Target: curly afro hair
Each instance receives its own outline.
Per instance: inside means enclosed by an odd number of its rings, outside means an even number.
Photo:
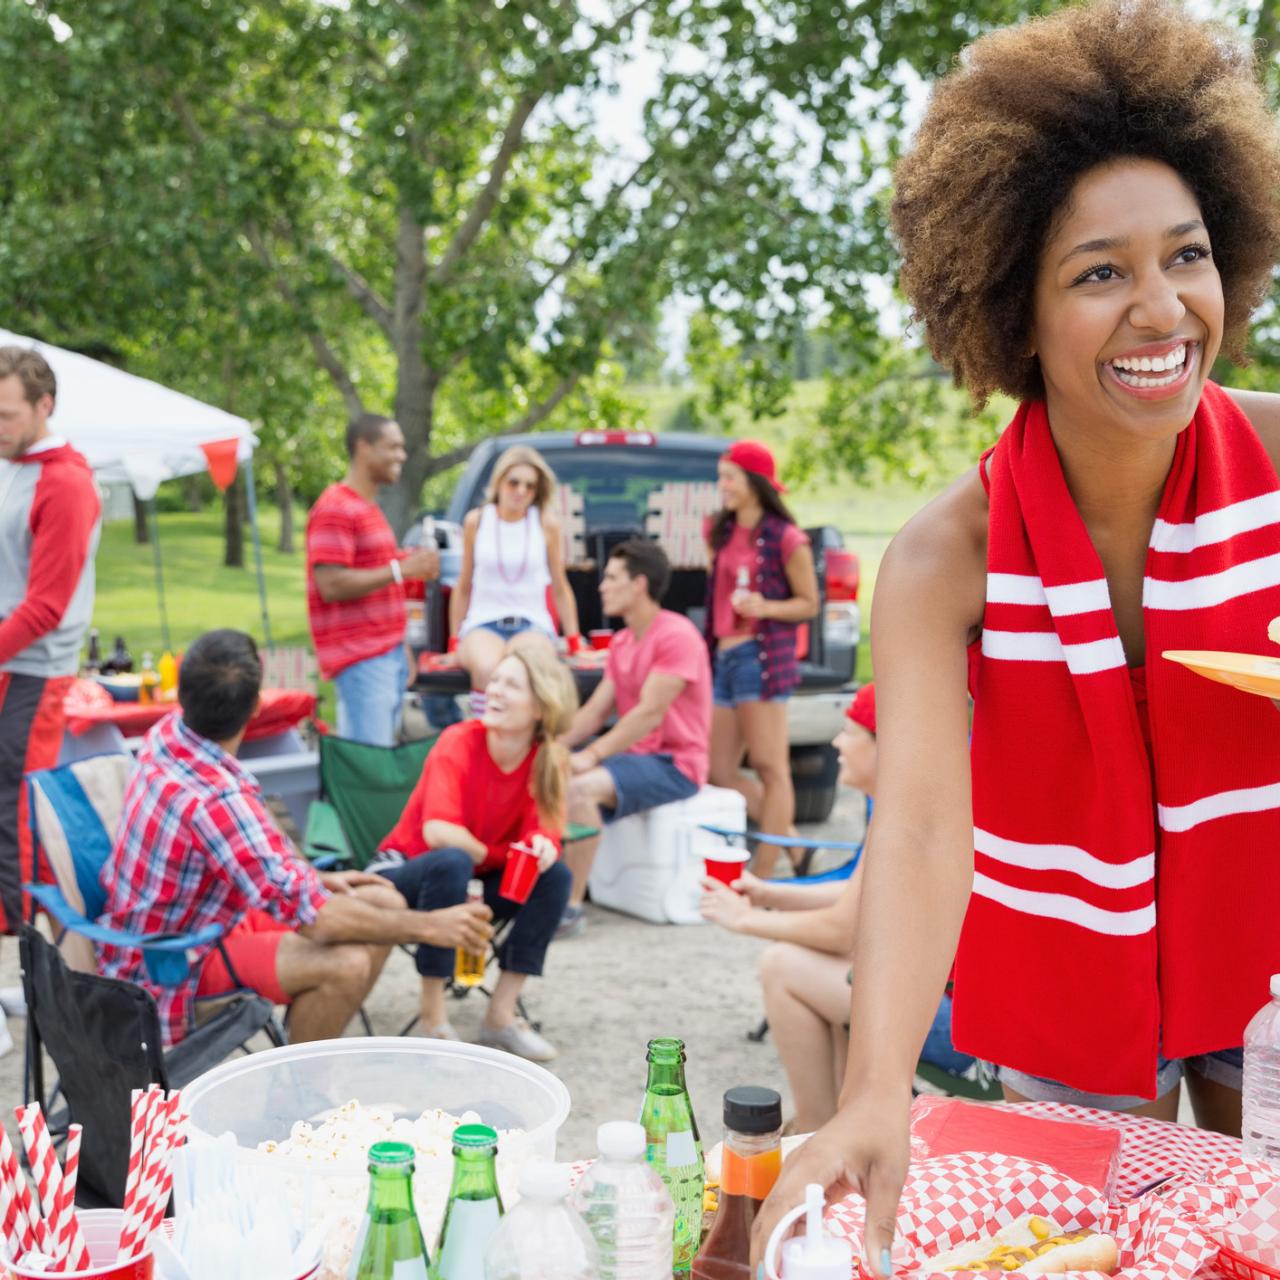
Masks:
[[[981,37],[967,50],[958,69],[938,83],[912,148],[897,167],[892,222],[903,253],[902,286],[926,332],[931,350],[981,406],[995,390],[1026,400],[1045,394],[1038,359],[1027,354],[1036,274],[1043,246],[1076,181],[1094,166],[1125,157],[1155,159],[1174,168],[1195,195],[1208,228],[1225,297],[1224,350],[1242,362],[1250,315],[1266,294],[1280,244],[1280,139],[1247,48],[1218,28],[1193,19],[1171,0],[1100,0]]]

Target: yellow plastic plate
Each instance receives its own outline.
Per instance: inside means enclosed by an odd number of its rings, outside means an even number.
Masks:
[[[1229,685],[1242,691],[1280,700],[1280,657],[1217,651],[1164,651],[1162,657],[1179,663],[1194,672],[1209,679]]]

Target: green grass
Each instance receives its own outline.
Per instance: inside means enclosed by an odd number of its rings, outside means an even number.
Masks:
[[[264,640],[251,544],[246,530],[246,569],[224,567],[221,509],[213,508],[201,513],[161,513],[158,518],[166,604],[173,647],[184,650],[201,632],[217,626],[248,630],[260,643]],[[164,646],[157,597],[153,547],[134,544],[132,520],[105,523],[96,562],[97,592],[92,625],[100,631],[104,649],[122,634],[137,663],[148,649],[157,660]],[[263,507],[260,513],[267,598],[273,643],[279,646],[308,645],[302,524],[295,524],[298,550],[290,556],[275,551],[280,515],[274,508]]]

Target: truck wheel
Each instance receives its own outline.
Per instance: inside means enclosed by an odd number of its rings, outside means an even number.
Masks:
[[[833,810],[837,796],[838,757],[834,747],[827,746],[793,747],[791,754],[792,779],[795,792],[795,822],[800,823],[815,823],[825,821]]]

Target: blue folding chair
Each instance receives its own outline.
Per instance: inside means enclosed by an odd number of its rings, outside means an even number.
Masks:
[[[97,924],[107,899],[98,877],[111,852],[126,783],[134,763],[128,755],[109,753],[26,774],[29,821],[33,843],[33,882],[23,887],[31,902],[32,923],[37,910],[43,910],[58,927],[55,939],[74,969],[96,972],[95,943],[140,951],[149,979],[158,986],[173,987],[186,981],[190,973],[189,950],[217,946],[234,978],[235,971],[221,944],[227,929],[217,924],[186,934],[137,934]],[[198,1056],[196,1045],[186,1045],[193,1035],[211,1044],[225,1044],[225,1024],[233,1022],[245,1031],[244,1041],[261,1029],[277,1046],[286,1043],[286,1036],[270,1002],[241,986],[232,992],[200,1002],[207,1007],[217,1003],[220,1012],[190,1029],[182,1044],[186,1061]],[[39,1053],[30,1053],[29,1062],[38,1073]]]
[[[850,855],[844,862],[823,872],[808,875],[771,878],[777,882],[798,885],[810,885],[843,881],[851,877],[859,862],[864,842],[850,842],[735,830],[710,824],[700,824],[702,829],[721,837],[729,846],[744,847],[748,839],[756,842],[785,848],[799,848],[815,853],[824,849],[846,851]],[[865,825],[868,829],[873,811],[873,799],[866,796]]]

